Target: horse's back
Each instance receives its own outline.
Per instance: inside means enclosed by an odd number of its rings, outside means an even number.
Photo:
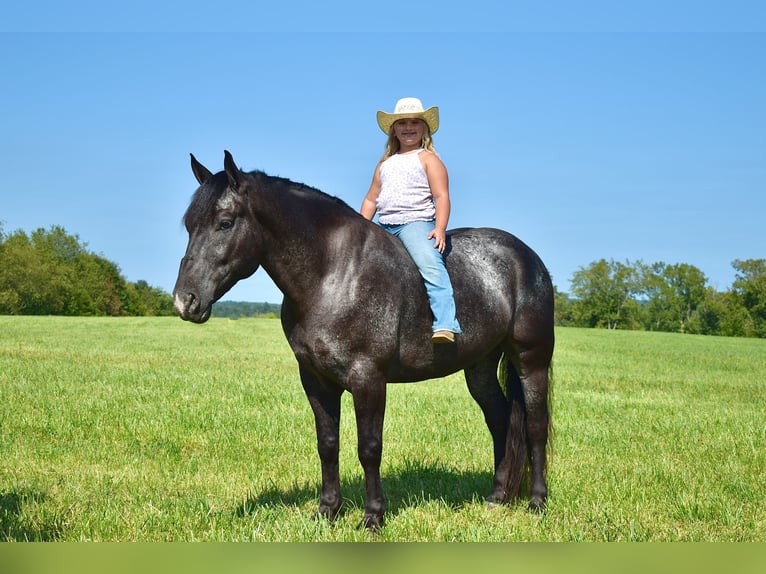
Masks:
[[[467,258],[467,262],[482,267],[488,264],[492,266],[524,273],[529,280],[546,282],[550,280],[548,272],[539,256],[529,246],[516,236],[501,229],[481,227],[481,228],[466,227],[454,229],[448,232],[451,247],[449,253]],[[446,261],[451,262],[449,256]]]
[[[430,376],[439,376],[465,368],[479,360],[492,350],[498,348],[505,350],[541,348],[546,350],[553,345],[553,290],[549,275],[543,263],[533,250],[512,234],[494,228],[461,228],[448,231],[449,249],[446,260],[454,292],[458,320],[463,331],[455,346],[434,347],[430,342],[430,311],[421,278],[407,272],[396,278],[399,283],[408,283],[412,296],[403,300],[399,320],[399,357],[392,365],[396,373],[395,380],[416,380],[426,372]]]
[[[533,306],[538,308],[553,303],[553,288],[549,273],[539,256],[528,245],[512,234],[502,230],[491,228],[461,228],[450,231],[450,250],[447,260],[448,270],[455,286],[456,296],[466,297],[480,286],[484,286],[498,297],[506,300],[516,309],[521,306]],[[497,303],[492,296],[483,302],[491,304]]]

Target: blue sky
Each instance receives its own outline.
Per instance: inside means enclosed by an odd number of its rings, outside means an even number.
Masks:
[[[441,109],[441,126],[434,142],[449,171],[453,209],[450,226],[493,226],[511,231],[532,246],[546,262],[559,289],[567,291],[573,273],[599,259],[695,264],[714,287],[724,291],[734,280],[733,259],[766,258],[766,8],[756,1],[477,2],[445,9],[440,3],[283,2],[278,6],[252,2],[205,3],[197,2],[31,2],[2,8],[0,27],[0,169],[0,220],[5,233],[59,225],[117,265],[129,281],[142,279],[171,292],[187,238],[180,221],[196,184],[188,164],[190,152],[214,172],[222,168],[224,148],[230,150],[239,166],[308,183],[359,208],[385,141],[374,120],[377,109],[391,111],[398,97],[414,96]],[[237,286],[223,299],[280,302],[281,296],[262,269]]]

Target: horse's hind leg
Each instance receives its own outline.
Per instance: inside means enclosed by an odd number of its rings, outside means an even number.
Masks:
[[[528,461],[531,468],[530,500],[529,505],[530,510],[542,510],[548,493],[545,477],[549,419],[548,404],[548,367],[550,356],[545,361],[545,352],[541,350],[536,352],[525,351],[518,357],[519,365],[517,369],[507,353],[502,359],[501,371],[504,378],[505,394],[498,383],[496,355],[466,371],[466,378],[472,395],[481,406],[493,437],[495,449],[495,474],[493,491],[487,500],[500,503],[519,496],[522,481]]]
[[[546,451],[548,440],[550,419],[549,406],[549,369],[552,351],[544,347],[522,354],[522,366],[521,389],[526,409],[526,431],[531,471],[531,479],[529,493],[529,510],[544,510],[547,494],[546,475]]]
[[[508,461],[506,457],[506,439],[509,421],[508,402],[498,381],[497,372],[501,351],[498,349],[483,360],[465,369],[464,373],[470,394],[480,407],[493,440],[494,464],[494,473],[493,489],[487,500],[491,503],[503,503],[507,498],[508,494],[507,489]]]

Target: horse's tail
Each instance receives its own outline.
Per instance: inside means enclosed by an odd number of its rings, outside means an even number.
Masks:
[[[508,355],[504,353],[500,363],[500,377],[501,385],[505,387],[509,408],[509,424],[506,439],[506,450],[505,457],[508,467],[507,481],[505,491],[508,499],[519,497],[523,478],[530,473],[527,452],[526,411],[521,381],[515,368],[510,362]]]
[[[508,478],[505,491],[509,500],[520,496],[523,489],[528,489],[531,469],[529,453],[529,446],[527,406],[520,377],[509,356],[504,353],[500,363],[500,381],[506,392],[509,408],[509,423],[506,440],[506,450],[505,457],[508,467]],[[548,382],[544,400],[548,415],[548,439],[546,443],[546,454],[549,454],[553,436],[551,409],[553,381],[552,377],[553,373],[552,365],[548,365]],[[548,456],[546,456],[543,472],[547,475],[547,468]]]

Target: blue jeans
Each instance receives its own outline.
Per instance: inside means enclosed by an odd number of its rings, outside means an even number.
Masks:
[[[400,239],[416,264],[424,280],[432,313],[434,317],[433,326],[433,331],[444,329],[457,333],[462,333],[456,317],[456,312],[453,291],[449,275],[446,269],[444,255],[434,248],[433,241],[426,238],[435,227],[434,221],[417,221],[400,225],[391,225],[381,224],[382,228]]]

